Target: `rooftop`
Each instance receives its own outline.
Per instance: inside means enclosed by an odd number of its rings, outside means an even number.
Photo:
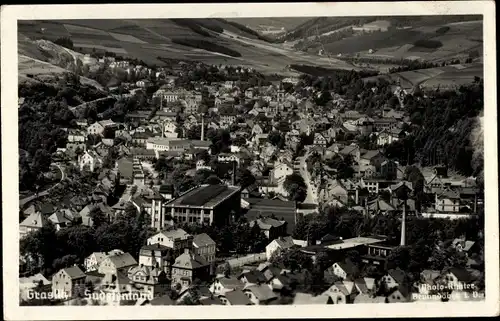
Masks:
[[[379,238],[363,237],[354,237],[356,238],[346,239],[342,241],[344,242],[326,246],[326,248],[336,250],[340,249],[353,248],[358,246],[371,244],[383,242],[384,240]]]
[[[222,185],[211,185],[205,184],[194,188],[188,191],[176,199],[166,204],[169,207],[207,207],[209,208],[214,207],[221,203],[224,200],[238,192],[239,192],[239,188],[230,186]]]

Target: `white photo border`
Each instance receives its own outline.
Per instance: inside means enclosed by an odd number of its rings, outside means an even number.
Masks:
[[[271,3],[191,4],[119,4],[85,5],[18,5],[2,6],[1,11],[1,109],[3,197],[2,201],[4,254],[3,259],[4,310],[6,319],[15,320],[112,319],[150,319],[277,318],[290,318],[415,317],[487,316],[498,315],[500,306],[499,259],[498,173],[497,162],[496,40],[495,1],[420,1],[414,2]],[[19,285],[18,263],[19,255],[19,244],[18,221],[18,176],[17,65],[17,20],[82,19],[206,18],[213,17],[239,18],[248,17],[296,17],[345,16],[448,15],[452,14],[483,14],[484,71],[484,107],[485,234],[486,300],[481,302],[463,302],[400,304],[365,304],[329,306],[315,305],[313,310],[307,306],[256,306],[252,307],[218,306],[193,306],[188,309],[182,306],[118,307],[86,306],[20,307],[18,295]]]

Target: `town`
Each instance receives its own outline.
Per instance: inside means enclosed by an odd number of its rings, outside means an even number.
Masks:
[[[67,73],[52,82],[19,84],[20,305],[264,305],[388,303],[484,299],[484,190],[481,146],[468,142],[484,105],[482,78],[456,90],[426,91],[419,87],[405,88],[398,82],[363,80],[369,75],[357,71],[335,70],[322,76],[303,73],[295,77],[268,76],[248,67],[165,59],[165,66],[149,66],[137,60],[89,53],[86,57],[98,66],[94,71],[78,60],[72,73]],[[104,84],[100,89],[81,82],[82,76]]]

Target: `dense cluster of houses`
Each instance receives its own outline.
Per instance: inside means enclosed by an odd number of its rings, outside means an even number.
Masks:
[[[150,97],[150,101],[159,101],[159,110],[136,110],[127,115],[128,123],[118,123],[106,119],[90,124],[83,120],[77,122],[78,128],[67,129],[68,136],[66,148],[59,148],[56,154],[80,170],[99,173],[99,180],[91,195],[66,199],[60,204],[32,205],[23,210],[26,218],[20,225],[21,238],[51,223],[59,230],[78,224],[93,226],[92,213],[97,208],[111,221],[132,206],[151,215],[151,225],[157,232],[142,248],[137,258],[118,250],[107,253],[94,253],[85,260],[85,265],[63,268],[48,280],[39,275],[26,278],[23,289],[30,289],[29,285],[41,282],[55,294],[63,293],[72,297],[88,288],[111,293],[136,293],[153,298],[140,300],[133,304],[167,305],[176,303],[167,293],[173,287],[178,292],[177,303],[190,295],[189,289],[195,279],[212,282],[210,286],[201,289],[201,304],[251,305],[256,304],[276,304],[294,282],[300,282],[301,273],[276,268],[267,263],[248,269],[237,275],[219,275],[215,277],[216,245],[206,234],[192,236],[177,228],[175,224],[194,223],[222,225],[241,214],[246,216],[252,226],[257,225],[269,240],[265,255],[268,260],[281,251],[297,247],[314,257],[319,250],[340,251],[355,248],[364,254],[363,259],[366,264],[382,265],[395,247],[383,239],[364,237],[347,240],[326,237],[314,245],[289,237],[302,211],[295,202],[286,200],[288,194],[284,186],[287,177],[295,172],[303,175],[315,207],[331,205],[352,208],[368,215],[381,215],[400,210],[405,203],[407,214],[434,217],[466,217],[475,214],[482,203],[475,179],[459,176],[442,167],[421,170],[425,179],[424,192],[434,202],[425,208],[418,208],[413,200],[398,199],[400,189],[412,192],[414,188],[411,182],[403,181],[404,167],[387,157],[378,149],[366,150],[354,142],[356,135],[368,136],[378,148],[404,138],[409,120],[402,112],[386,108],[369,117],[356,111],[345,109],[348,102],[333,91],[329,111],[321,113],[310,97],[303,97],[298,93],[285,91],[283,83],[297,84],[298,80],[291,78],[265,86],[252,86],[233,81],[194,84],[195,91],[176,86],[176,79],[184,70],[181,65],[173,67],[174,72],[131,65],[122,61],[111,61],[110,66],[146,77],[155,71],[155,77],[168,80]],[[302,293],[295,293],[294,304],[328,304],[370,302],[408,302],[416,299],[411,295],[426,287],[407,283],[403,271],[392,270],[380,280],[357,277],[356,266],[346,261],[338,261],[324,272],[329,288],[318,296]],[[218,163],[232,163],[232,179],[221,179],[226,185],[201,185],[179,193],[163,182],[152,164],[161,157],[182,160],[193,166],[185,175],[194,176],[198,170],[213,170],[212,163],[197,156],[207,154]],[[353,159],[354,176],[348,179],[337,179],[336,170],[325,165],[319,170],[308,164],[303,169],[295,156],[305,134],[311,138],[312,143],[307,145],[305,158],[318,157],[324,162],[336,157]],[[423,284],[434,284],[438,282],[467,283],[474,278],[467,269],[425,273]],[[205,136],[209,129],[227,129],[232,140],[243,142],[231,145],[229,151],[212,155],[211,142]],[[255,183],[244,188],[235,185],[234,175],[238,167],[247,168],[255,178]],[[104,169],[103,164],[113,146],[119,154],[113,169]],[[281,132],[285,143],[279,147],[269,140],[271,132]],[[201,138],[188,140],[185,133],[196,126],[201,126]],[[110,203],[109,199],[119,185],[126,186],[117,203]],[[474,251],[474,245],[458,239],[456,246],[467,252]],[[207,93],[214,101],[205,113],[199,110],[205,103]],[[149,80],[138,80],[134,87],[142,88],[150,86]],[[386,283],[392,292],[380,296],[381,283]],[[89,143],[89,136],[99,137],[98,143]],[[401,95],[401,88],[395,88],[395,95]]]

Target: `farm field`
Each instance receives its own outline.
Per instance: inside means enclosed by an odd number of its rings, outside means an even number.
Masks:
[[[39,39],[43,37],[53,41],[63,35],[72,39],[76,51],[89,52],[95,50],[112,52],[122,56],[139,59],[152,64],[163,64],[157,57],[174,58],[182,57],[186,59],[200,61],[212,64],[240,64],[244,63],[262,72],[277,73],[283,72],[288,64],[309,64],[332,68],[355,69],[351,64],[335,59],[321,59],[316,56],[287,49],[282,45],[269,43],[263,40],[256,39],[255,35],[227,22],[222,19],[191,19],[187,22],[165,19],[155,20],[76,20],[53,21],[41,32],[42,25],[47,26],[47,22],[19,22],[19,29],[21,34],[32,39]],[[209,51],[207,47],[202,52],[192,47],[171,42],[176,38],[208,41],[212,43],[235,51],[241,54],[241,58],[229,57],[224,51],[218,52]],[[239,18],[238,23],[242,24]]]
[[[473,82],[475,76],[483,78],[483,63],[471,63],[473,64],[455,65],[450,65],[442,67],[424,69],[394,73],[372,77],[365,78],[364,81],[373,81],[377,79],[384,79],[390,81],[400,81],[403,88],[411,88],[417,85],[419,85],[424,88],[434,88],[438,86],[442,88],[447,87],[454,87]]]

